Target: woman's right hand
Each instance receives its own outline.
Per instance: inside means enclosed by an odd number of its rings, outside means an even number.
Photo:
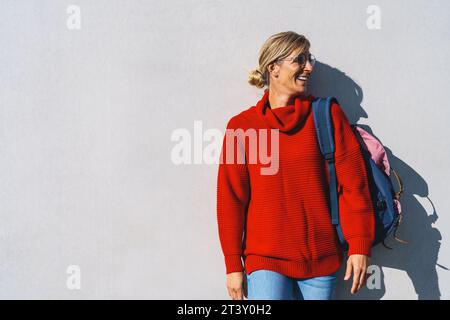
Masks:
[[[247,298],[247,281],[245,271],[241,271],[243,272],[234,272],[227,274],[227,287],[229,296],[234,300],[244,300],[243,297]]]

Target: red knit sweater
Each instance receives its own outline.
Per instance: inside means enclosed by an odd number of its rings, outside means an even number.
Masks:
[[[249,157],[254,155],[249,138],[241,139],[224,136],[217,179],[217,216],[219,237],[225,260],[226,273],[244,271],[248,274],[259,269],[271,270],[295,278],[315,277],[330,274],[339,269],[343,259],[343,253],[330,218],[328,187],[329,178],[326,161],[322,157],[316,138],[311,105],[313,96],[298,96],[293,105],[272,109],[268,104],[268,89],[258,103],[231,118],[226,129],[241,129],[250,136],[255,134],[259,143],[264,139],[269,147],[261,153],[273,156],[270,164],[258,154],[256,161]],[[348,257],[352,254],[371,254],[371,247],[374,236],[374,219],[364,163],[358,142],[343,111],[338,104],[333,103],[331,109],[334,126],[336,153],[336,170],[338,185],[340,220],[344,236],[349,244]],[[272,129],[278,129],[278,157],[271,139]],[[233,162],[227,162],[227,140],[231,141]],[[279,167],[273,174],[262,174],[261,168]],[[238,160],[239,147],[245,157],[243,162]],[[266,137],[260,132],[267,131]]]

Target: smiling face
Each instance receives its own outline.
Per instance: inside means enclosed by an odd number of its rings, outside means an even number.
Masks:
[[[268,66],[268,68],[270,75],[270,86],[278,92],[292,96],[305,93],[308,79],[313,70],[313,68],[309,60],[307,60],[305,65],[303,68],[294,60],[301,52],[300,48],[292,52],[289,56],[285,58],[287,60],[278,61]],[[302,52],[309,56],[309,49],[307,52]]]

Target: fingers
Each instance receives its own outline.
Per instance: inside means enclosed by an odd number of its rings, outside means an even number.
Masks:
[[[243,300],[244,298],[244,294],[246,297],[246,281],[245,272],[236,272],[228,274],[227,275],[226,285],[228,292],[228,294],[232,300]]]
[[[237,300],[243,300],[243,291],[242,289],[238,289],[237,292]]]
[[[354,294],[356,293],[359,286],[360,277],[361,269],[357,267],[354,267],[353,270],[354,270],[353,275],[353,281],[351,291],[352,294]]]
[[[349,280],[353,272],[353,278],[351,292],[353,294],[357,293],[361,289],[365,282],[366,278],[367,262],[368,260],[366,256],[360,255],[352,255],[347,262],[346,274],[345,275],[344,280]]]
[[[350,259],[347,262],[346,272],[345,275],[344,280],[346,280],[350,279],[352,272],[353,266]]]
[[[361,268],[361,273],[359,279],[359,287],[358,285],[357,291],[359,291],[365,283],[366,279],[367,267],[367,263],[368,259],[365,260],[364,259]]]
[[[351,291],[352,295],[356,293],[361,289],[364,284],[366,279],[367,263],[367,257],[357,255],[359,256],[352,257],[348,260],[347,265],[347,269],[346,273],[345,280],[348,280],[353,270],[353,279]]]
[[[244,293],[244,289],[242,285],[241,287],[235,288],[231,287],[227,287],[228,293],[228,294],[232,300],[245,300],[243,299]],[[245,297],[247,295],[246,291],[245,293]]]
[[[362,287],[363,286],[364,286],[366,278],[366,268],[363,268],[360,275],[359,282],[359,287],[358,285],[357,291],[359,291]]]
[[[244,294],[242,289],[228,289],[228,293],[232,300],[243,300],[243,296]]]
[[[234,300],[233,297],[233,291],[229,288],[227,287],[228,294],[230,297],[230,298]]]
[[[356,293],[356,289],[358,288],[359,282],[359,277],[360,269],[353,266],[353,259],[349,259],[347,262],[346,272],[345,275],[344,280],[349,280],[352,274],[352,270],[353,272],[353,281],[351,291],[352,294]]]

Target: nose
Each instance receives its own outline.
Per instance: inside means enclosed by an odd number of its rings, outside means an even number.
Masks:
[[[306,63],[304,67],[304,71],[306,71],[310,73],[312,72],[313,68],[313,67],[310,61],[309,62],[309,58],[306,62]]]

